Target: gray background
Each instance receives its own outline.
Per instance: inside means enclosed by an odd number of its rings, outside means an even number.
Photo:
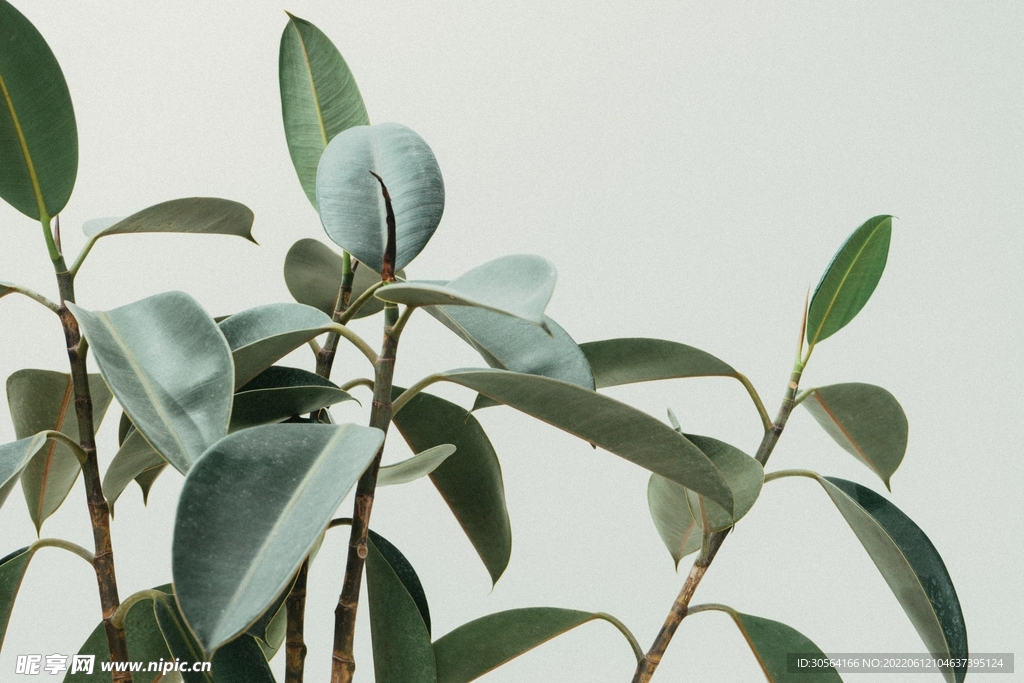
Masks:
[[[447,205],[439,232],[409,269],[411,277],[447,278],[507,253],[538,253],[556,263],[560,280],[548,312],[579,341],[622,336],[660,336],[709,350],[750,376],[774,414],[789,374],[804,298],[848,233],[874,214],[897,215],[888,269],[869,305],[849,327],[816,350],[803,386],[858,380],[883,385],[899,398],[911,423],[909,452],[893,480],[891,499],[926,531],[946,561],[962,602],[973,651],[1024,653],[1021,590],[1021,300],[1023,12],[1019,3],[494,3],[294,2],[285,9],[318,25],[335,41],[356,75],[373,122],[398,121],[417,131],[433,146],[446,179]],[[202,195],[237,199],[255,210],[257,246],[229,237],[131,236],[102,240],[79,274],[78,302],[92,309],[112,308],[165,289],[186,289],[215,316],[265,302],[290,300],[279,270],[287,248],[299,237],[325,237],[292,171],[280,121],[276,55],[286,17],[276,3],[21,3],[64,67],[78,117],[82,156],[76,190],[62,217],[66,251],[76,253],[84,220],[127,214],[169,198]],[[515,544],[511,564],[496,588],[428,481],[381,491],[372,520],[415,564],[431,601],[435,636],[483,614],[514,607],[548,605],[613,612],[648,646],[682,582],[654,529],[646,509],[646,472],[504,407],[479,414],[502,459]],[[789,623],[830,652],[921,652],[923,647],[889,590],[821,490],[806,479],[768,484],[756,508],[731,537],[695,597]],[[80,559],[49,549],[34,559],[13,614],[0,664],[3,679],[11,678],[16,653],[73,653],[99,620],[94,578]],[[754,450],[761,429],[739,384],[710,379],[622,388],[610,393],[658,416],[671,406],[687,428]],[[147,508],[133,485],[117,507],[114,544],[122,596],[169,580],[169,541],[180,476],[172,472],[158,480]],[[600,623],[584,626],[491,674],[483,680],[627,681],[633,668],[630,650],[614,630]],[[655,680],[759,680],[758,666],[728,617],[711,612],[685,620]],[[3,299],[2,377],[21,367],[67,368],[57,320],[25,298]],[[307,681],[327,680],[332,611],[340,583],[344,534],[331,533],[311,573]],[[5,205],[0,208],[0,277],[56,294],[39,227]],[[436,369],[482,365],[476,355],[426,315],[416,315],[401,345],[396,381],[407,384]],[[883,487],[798,411],[768,468],[805,467]],[[81,484],[42,532],[91,545]],[[36,536],[16,490],[0,514],[0,555],[31,542]],[[370,681],[369,627],[359,626],[359,678]],[[367,373],[358,355],[344,355],[334,377]],[[101,463],[113,456],[116,418],[101,431]],[[360,409],[345,407],[335,417],[363,421]],[[356,328],[377,343],[375,323]],[[445,394],[469,406],[468,392]],[[307,352],[293,362],[311,368]]]

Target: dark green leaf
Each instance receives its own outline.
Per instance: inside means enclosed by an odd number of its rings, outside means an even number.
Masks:
[[[732,367],[708,353],[687,345],[665,340],[645,338],[620,338],[584,343],[580,346],[592,369],[597,388],[602,388],[625,384],[666,379],[707,376],[736,376],[736,371]]]
[[[132,430],[112,460],[105,473],[102,486],[104,493],[112,510],[115,503],[129,483],[145,473],[155,471],[159,473],[167,461],[155,451],[138,430]],[[144,491],[144,499],[148,490]]]
[[[167,467],[167,462],[163,463],[147,469],[137,475],[135,479],[141,490],[144,504],[148,504],[148,495],[155,481],[159,476]]]
[[[886,264],[890,241],[892,216],[881,215],[870,219],[854,232],[841,247],[826,270],[814,293],[808,310],[806,333],[807,343],[812,346],[832,335],[851,321],[864,306],[876,287]]]
[[[838,444],[876,473],[889,489],[891,476],[899,466],[905,454],[908,438],[908,422],[905,414],[895,397],[883,388],[868,384],[848,383],[815,388],[802,403],[825,430]]]
[[[432,473],[448,458],[456,451],[456,447],[450,444],[443,444],[426,450],[406,460],[390,465],[381,467],[378,473],[377,487],[405,484]]]
[[[74,403],[74,390],[70,374],[44,370],[24,369],[13,373],[7,380],[7,394],[16,436],[21,439],[46,430],[60,431],[76,442],[80,438]],[[51,441],[26,466],[21,477],[22,488],[32,520],[39,532],[44,521],[59,508],[77,480],[80,469],[79,460],[63,443]],[[94,430],[98,428],[112,399],[110,391],[99,374],[89,375],[90,394],[92,398]]]
[[[649,508],[655,527],[671,555],[677,568],[682,557],[701,549],[703,536],[701,523],[693,518],[687,498],[687,489],[681,485],[656,474],[652,474],[649,480],[647,496]]]
[[[376,453],[384,437],[379,430],[351,425],[277,424],[251,428],[227,436],[206,452],[186,476],[179,501],[172,551],[173,576],[178,602],[204,651],[211,652],[251,625],[284,589],[346,495]]]
[[[413,600],[426,628],[429,637],[431,629],[431,623],[427,598],[419,578],[408,559],[388,540],[372,530],[368,530],[368,538],[378,552],[401,582],[405,590]]]
[[[203,197],[194,197],[166,201],[144,209],[107,227],[101,222],[90,222],[83,228],[87,235],[96,239],[109,235],[139,233],[176,233],[237,235],[255,243],[250,230],[254,219],[252,211],[242,204],[226,199]]]
[[[316,308],[332,317],[342,281],[343,259],[328,246],[314,239],[304,238],[294,243],[285,257],[284,274],[287,287],[296,301]],[[351,298],[353,302],[371,286],[380,282],[380,275],[364,264],[353,263],[354,271]],[[383,302],[372,296],[353,317],[357,319],[370,316],[382,310]],[[395,274],[400,281],[405,279],[405,272],[401,270]]]
[[[72,304],[68,304],[80,324],[103,376],[132,422],[159,453],[178,470],[184,474],[206,449],[226,434],[229,420],[234,382],[230,348],[215,323],[195,300],[182,292],[167,292],[106,312],[89,312]]]
[[[34,549],[30,546],[13,552],[0,560],[0,647],[2,647],[6,631],[18,592],[29,563],[34,553]]]
[[[312,204],[316,208],[316,176],[319,160],[328,143],[340,132],[353,126],[369,124],[368,115],[353,76],[341,54],[326,35],[309,22],[289,14],[289,22],[282,35],[279,54],[279,79],[285,134],[293,163],[304,191]]]
[[[456,452],[431,473],[431,479],[475,548],[494,582],[498,580],[508,565],[511,549],[511,532],[500,465],[494,449],[476,418],[463,408],[431,394],[421,392],[411,399],[393,418],[394,424],[414,452],[421,452],[445,444],[455,445]],[[396,396],[403,390],[395,387]]]
[[[66,205],[75,184],[78,161],[78,143],[76,122],[70,94],[59,64],[45,40],[28,19],[5,0],[0,0],[0,196],[19,211],[34,219],[57,215]]]
[[[235,394],[229,431],[235,431],[249,427],[283,421],[293,416],[313,412],[339,402],[356,399],[327,380],[307,371],[288,367],[272,366],[244,386]]]
[[[701,514],[701,504],[703,504],[710,531],[720,531],[731,527],[749,511],[758,497],[764,480],[763,468],[758,461],[731,445],[706,436],[685,434],[687,438],[705,453],[708,457],[722,472],[734,496],[735,504],[734,512],[730,513],[712,500],[701,500],[703,497],[691,491],[686,492],[692,518],[700,520],[705,516]]]
[[[322,155],[317,173],[316,192],[321,221],[333,241],[375,271],[381,272],[387,236],[385,205],[380,184],[371,172],[381,177],[388,190],[396,221],[397,250],[394,270],[405,268],[425,246],[439,224],[444,206],[444,188],[441,173],[433,153],[425,141],[413,131],[395,122],[349,128],[334,137]]]
[[[24,469],[33,457],[39,453],[46,443],[46,433],[40,433],[11,443],[0,446],[0,507],[4,503]]]

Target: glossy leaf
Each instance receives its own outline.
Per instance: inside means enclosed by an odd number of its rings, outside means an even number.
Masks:
[[[285,134],[293,164],[304,191],[312,204],[316,208],[316,176],[319,160],[328,143],[340,132],[353,126],[370,124],[367,113],[353,76],[341,54],[327,36],[310,22],[289,14],[289,22],[282,35],[279,53],[279,81]]]
[[[707,376],[736,376],[737,372],[732,367],[710,354],[690,346],[666,340],[643,338],[618,338],[585,343],[579,345],[591,366],[597,389],[626,384],[666,379]]]
[[[297,577],[297,572],[261,616],[257,619],[246,629],[246,633],[268,645],[271,645],[273,638],[271,627],[277,616],[286,611],[286,601],[295,584]]]
[[[404,589],[412,599],[426,628],[429,637],[431,629],[431,622],[426,595],[419,578],[408,559],[389,541],[375,532],[371,528],[368,532],[369,540],[402,584]]]
[[[682,558],[701,549],[703,540],[702,523],[693,518],[687,497],[687,488],[657,474],[652,474],[649,480],[647,495],[649,508],[656,530],[670,553],[677,568]]]
[[[26,17],[5,0],[0,0],[0,197],[33,220],[57,215],[66,205],[75,184],[78,162],[78,142],[76,121],[68,87],[61,69],[46,41]]]
[[[547,260],[537,256],[525,255],[514,255],[499,258],[477,267],[446,284],[431,282],[408,282],[391,284],[376,291],[375,295],[382,300],[415,306],[470,306],[519,318],[535,324],[546,330],[544,311],[553,292],[556,276],[554,266]]]
[[[498,581],[508,564],[511,551],[511,532],[500,465],[493,447],[476,418],[460,406],[422,391],[412,398],[393,418],[394,424],[414,452],[421,452],[446,444],[453,444],[457,450],[429,476],[476,550],[494,583]],[[395,387],[396,396],[403,390]]]
[[[46,445],[47,434],[44,432],[0,446],[0,507],[5,502],[24,469],[29,463]]]
[[[45,430],[60,431],[77,443],[79,436],[73,384],[69,374],[45,370],[23,369],[12,374],[7,380],[7,395],[17,439],[25,438]],[[45,519],[59,508],[77,480],[80,469],[79,460],[65,445],[57,441],[52,441],[31,460],[22,473],[21,482],[30,515],[38,533]],[[98,428],[112,399],[110,391],[99,374],[89,375],[90,394],[92,398],[94,430]]]
[[[290,292],[297,302],[317,308],[327,315],[332,316],[342,280],[343,259],[328,246],[314,239],[304,238],[294,243],[286,255],[284,267],[285,282]],[[355,268],[352,287],[351,301],[355,300],[371,286],[380,282],[380,275],[364,264],[353,264]],[[383,302],[378,299],[371,297],[353,317],[357,319],[370,316],[382,310]],[[398,271],[396,275],[400,281],[405,278],[405,271]]]
[[[524,412],[702,494],[731,511],[734,507],[734,498],[722,472],[700,449],[679,433],[643,412],[603,395],[566,383],[544,377],[494,370],[453,370],[443,373],[444,379],[465,386],[504,404]]]
[[[868,384],[848,383],[815,388],[802,403],[827,433],[842,447],[876,473],[889,489],[891,476],[899,466],[906,452],[909,426],[905,413],[894,396],[883,388]]]
[[[959,601],[947,570],[935,547],[920,528],[901,511],[880,495],[856,483],[837,478],[815,476],[859,539],[899,602],[931,654],[937,658],[966,657],[969,652],[965,624]],[[951,683],[961,683],[966,675],[966,667],[953,670],[943,668],[943,676]]]
[[[749,512],[760,493],[764,478],[763,468],[759,462],[733,446],[710,437],[686,434],[687,438],[705,453],[708,457],[722,472],[734,496],[735,504],[734,512],[730,513],[712,500],[701,501],[702,497],[692,491],[687,491],[687,498],[693,518],[701,521],[706,514],[708,524],[711,531],[720,531],[731,527]],[[704,514],[700,511],[703,502]]]
[[[309,413],[343,401],[356,399],[329,381],[307,371],[287,367],[273,366],[266,369],[235,394],[229,431],[236,431],[244,428],[283,421],[293,416]]]
[[[182,292],[167,292],[106,312],[89,312],[73,304],[68,304],[82,329],[103,376],[132,422],[159,453],[178,470],[184,474],[206,449],[226,434],[230,415],[234,379],[230,348],[214,322],[195,300]]]
[[[235,389],[243,386],[281,358],[327,330],[332,324],[330,317],[311,307],[295,303],[279,303],[259,306],[236,313],[220,322],[219,326],[231,349],[235,371]]]
[[[467,683],[559,635],[595,619],[606,619],[607,615],[566,609],[541,607],[510,610],[489,615],[460,626],[434,643],[438,683]]]
[[[237,235],[255,243],[251,233],[254,216],[251,210],[244,205],[230,200],[206,197],[193,197],[165,201],[142,210],[110,225],[105,225],[105,221],[91,221],[86,223],[83,229],[87,236],[98,239],[107,235],[141,233],[176,233]]]
[[[412,457],[398,463],[381,467],[378,474],[377,487],[405,484],[432,473],[449,457],[456,451],[456,447],[450,444],[442,444],[419,453]]]
[[[156,452],[137,430],[132,430],[126,438],[105,472],[102,485],[104,493],[113,512],[115,503],[129,484],[145,473],[155,471],[159,472],[168,462]],[[148,488],[144,492],[145,499]]]
[[[284,588],[327,525],[346,494],[375,455],[384,437],[379,430],[351,425],[281,424],[256,427],[231,434],[212,447],[195,465],[186,478],[179,501],[172,551],[173,576],[178,602],[203,649],[209,653],[245,629],[268,607]]]
[[[2,648],[3,642],[17,595],[29,563],[34,553],[34,549],[30,546],[12,552],[0,560],[0,648]]]
[[[806,338],[808,344],[812,346],[832,335],[851,321],[864,306],[876,287],[886,264],[890,242],[892,217],[884,214],[870,219],[855,231],[841,247],[826,270],[813,295],[807,315]]]
[[[444,207],[444,188],[441,173],[432,150],[422,138],[410,129],[395,123],[348,128],[332,139],[320,160],[316,184],[317,203],[324,228],[333,241],[375,271],[382,272],[387,233],[385,205],[380,184],[371,172],[382,178],[390,196],[396,223],[396,250],[395,270],[405,268],[424,247],[438,226]]]
[[[372,539],[367,545],[366,572],[375,678],[378,683],[433,683],[437,680],[428,626],[421,615],[421,609],[407,589],[405,583],[378,548]]]

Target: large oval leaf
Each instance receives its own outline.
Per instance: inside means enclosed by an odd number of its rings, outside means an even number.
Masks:
[[[329,522],[346,494],[373,458],[384,438],[380,430],[352,425],[280,424],[257,427],[234,433],[214,445],[190,471],[183,485],[175,525],[172,554],[174,582],[179,604],[203,649],[209,653],[248,627],[281,592]]]
[[[807,343],[812,346],[832,335],[851,321],[864,306],[876,287],[886,264],[891,234],[892,216],[881,215],[869,219],[852,234],[835,255],[814,292],[807,315],[806,332]]]
[[[314,239],[304,238],[294,243],[286,255],[284,266],[284,275],[287,287],[295,300],[323,311],[327,316],[332,316],[341,284],[343,272],[343,259],[328,246]],[[371,286],[380,282],[380,275],[364,264],[353,264],[355,268],[352,286],[351,301],[355,300]],[[357,319],[370,316],[382,310],[383,302],[371,296],[353,317]],[[400,280],[405,278],[404,270],[395,274]]]
[[[76,121],[68,88],[59,64],[45,40],[28,19],[5,0],[0,0],[0,197],[29,217],[37,220],[58,214],[65,206],[72,192],[77,175],[78,145]]]
[[[500,463],[489,439],[476,418],[460,406],[422,391],[412,398],[393,418],[394,424],[414,452],[421,452],[447,444],[455,445],[456,451],[429,476],[476,550],[494,582],[498,580],[508,565],[511,551],[511,530],[506,503]],[[403,390],[395,387],[395,396]]]
[[[321,158],[317,175],[317,203],[324,228],[333,241],[375,271],[382,272],[387,233],[385,204],[380,184],[371,172],[381,177],[390,195],[396,223],[396,250],[395,270],[406,267],[427,243],[439,224],[444,206],[444,188],[441,173],[433,153],[425,141],[411,130],[394,122],[370,126],[352,127],[338,134],[329,144]]]
[[[381,300],[414,306],[446,305],[451,306],[470,306],[520,318],[546,329],[544,311],[552,295],[557,275],[553,264],[539,256],[527,255],[512,255],[499,258],[472,269],[449,283],[423,282],[394,283],[374,293]]]
[[[24,369],[13,373],[7,380],[7,396],[16,435],[20,439],[48,430],[60,431],[74,441],[79,441],[78,423],[74,405],[74,388],[70,374],[44,370]],[[78,458],[60,441],[51,442],[31,460],[22,473],[21,482],[30,515],[39,533],[42,524],[62,503],[76,482],[80,469]],[[112,399],[110,391],[100,375],[94,374],[88,376],[92,402],[94,430],[98,428]]]
[[[204,451],[227,433],[234,385],[234,375],[230,350],[224,337],[210,317],[194,299],[181,292],[167,292],[106,312],[90,312],[72,304],[68,304],[80,325],[104,378],[132,422],[160,454],[179,471],[185,473]]]
[[[243,204],[226,199],[203,197],[194,197],[166,201],[144,209],[107,227],[103,221],[89,221],[83,228],[86,235],[94,239],[115,234],[148,233],[176,233],[237,235],[255,243],[251,233],[254,216],[251,210]]]
[[[601,394],[549,378],[497,370],[453,370],[442,374],[444,379],[468,387],[497,401],[526,413],[696,491],[719,503],[725,510],[734,511],[734,498],[722,472],[701,450],[681,434],[647,414]]]
[[[935,547],[920,528],[901,511],[880,495],[856,483],[833,477],[815,476],[859,539],[899,602],[931,654],[940,659],[967,657],[969,652],[965,624],[959,601],[947,570]],[[966,675],[966,668],[942,668],[943,676],[951,683],[961,683]]]
[[[891,477],[901,463],[906,451],[908,439],[908,421],[901,406],[892,394],[880,387],[861,383],[847,383],[815,388],[802,403],[827,433],[842,447],[876,473],[889,489]]]
[[[328,143],[340,132],[353,126],[369,124],[367,112],[353,76],[341,54],[327,36],[310,22],[289,14],[289,22],[282,34],[279,53],[279,81],[285,134],[290,154],[300,182],[310,202],[316,207],[316,177],[319,160]]]
[[[587,359],[593,372],[597,388],[602,388],[625,384],[675,378],[710,376],[736,376],[736,371],[732,367],[710,354],[690,346],[666,340],[643,338],[619,338],[583,343],[580,347]]]

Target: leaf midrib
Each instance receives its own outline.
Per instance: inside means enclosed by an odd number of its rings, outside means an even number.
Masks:
[[[48,214],[38,178],[27,142],[11,97],[2,74],[0,74],[0,89],[9,112],[21,148],[36,200],[40,215],[40,220],[48,223]]]

